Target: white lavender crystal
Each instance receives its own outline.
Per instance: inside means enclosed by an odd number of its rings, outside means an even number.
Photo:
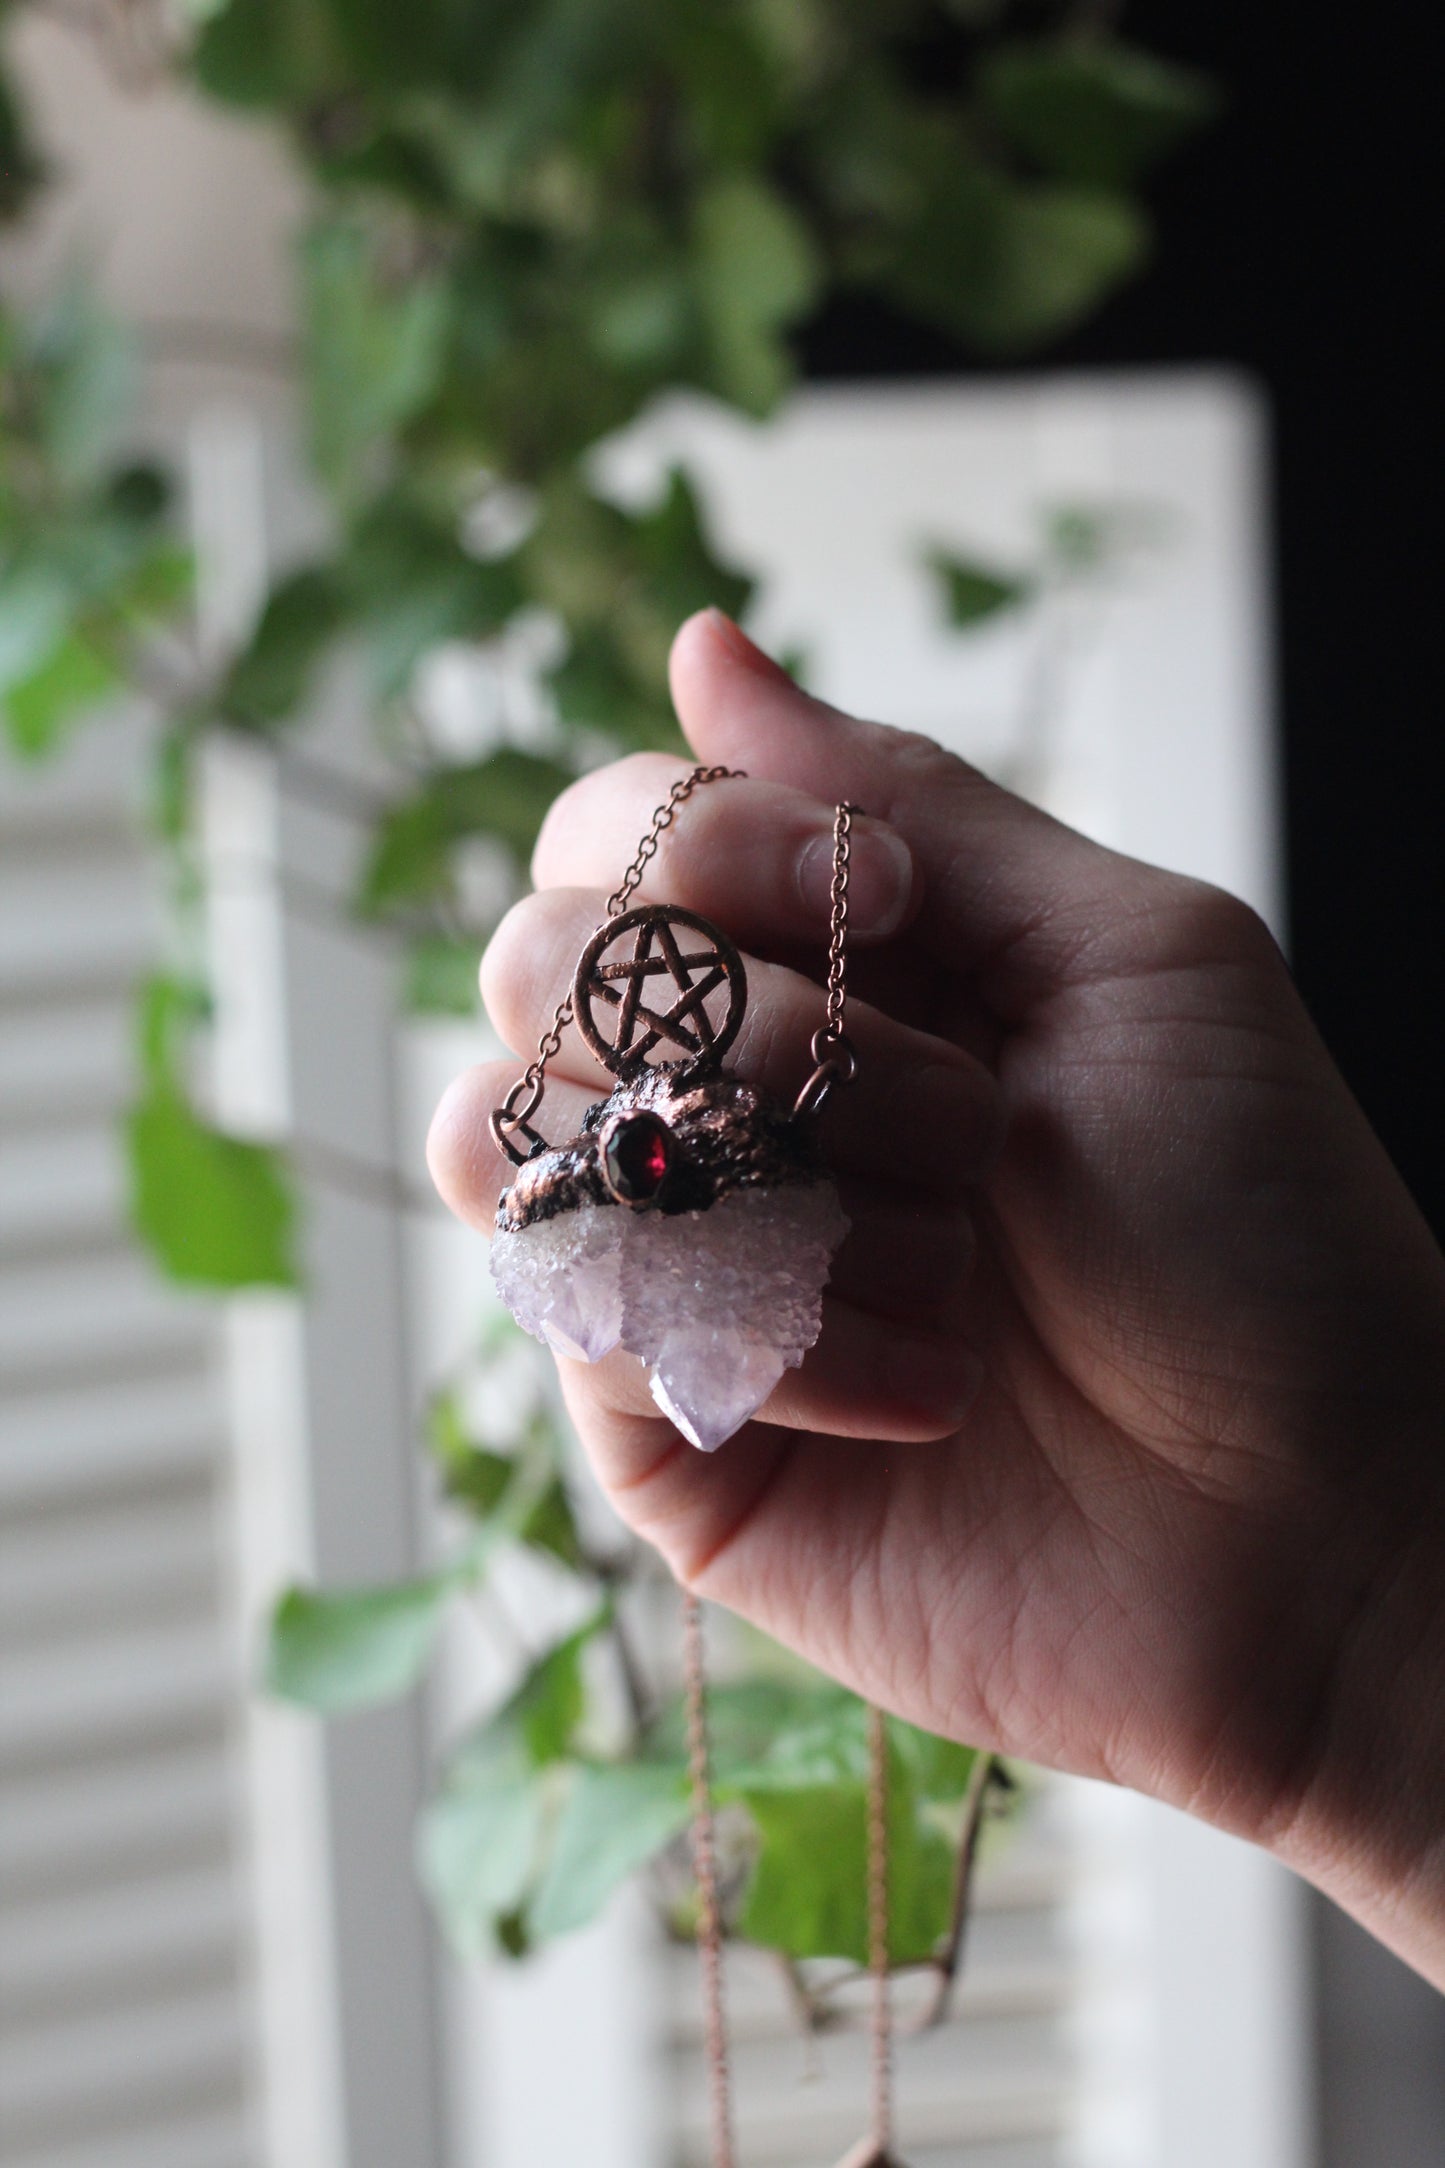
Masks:
[[[590,1363],[598,1361],[617,1344],[622,1334],[623,1312],[621,1273],[623,1240],[630,1214],[613,1207],[585,1204],[536,1221],[523,1230],[498,1234],[492,1245],[491,1270],[502,1299],[523,1329],[568,1357]]]
[[[820,1330],[822,1293],[831,1260],[848,1227],[830,1180],[737,1188],[707,1209],[673,1215],[586,1204],[496,1236],[491,1264],[499,1290],[523,1327],[569,1354],[594,1362],[619,1340],[649,1365],[653,1399],[691,1443],[713,1451],[754,1415],[788,1368],[798,1366]]]

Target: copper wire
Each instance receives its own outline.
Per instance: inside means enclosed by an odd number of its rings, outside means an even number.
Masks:
[[[869,1961],[873,1984],[872,2041],[872,2137],[879,2156],[886,2155],[892,2139],[893,2030],[890,1994],[888,1794],[888,1750],[886,1720],[881,1709],[868,1706],[868,1923]]]
[[[691,1590],[683,1591],[683,1667],[692,1804],[692,1845],[698,1909],[697,1922],[712,2139],[712,2168],[735,2168],[735,2160],[723,1961],[723,1932],[718,1891],[714,1810],[712,1796],[706,1701],[706,1671],[701,1602]]]

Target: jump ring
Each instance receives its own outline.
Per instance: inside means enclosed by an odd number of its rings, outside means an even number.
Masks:
[[[545,1142],[529,1124],[540,1104],[545,1088],[544,1077],[529,1071],[522,1074],[509,1089],[500,1105],[489,1116],[489,1129],[495,1144],[516,1165],[522,1165],[532,1153],[520,1151],[515,1142],[515,1133],[520,1131],[534,1150]],[[525,1095],[519,1105],[519,1095]]]
[[[815,1064],[819,1069],[827,1068],[833,1081],[842,1084],[852,1083],[859,1067],[856,1052],[851,1042],[843,1032],[834,1030],[825,1024],[815,1031],[810,1044],[810,1051]]]

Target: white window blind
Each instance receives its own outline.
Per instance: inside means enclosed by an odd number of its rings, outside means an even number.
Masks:
[[[130,989],[153,958],[154,924],[127,801],[140,755],[137,730],[116,718],[49,770],[0,778],[0,1679],[0,2158],[3,2168],[256,2168],[249,2139],[244,1896],[239,1883],[233,1735],[240,1698],[219,1542],[227,1457],[213,1312],[163,1289],[126,1228],[118,1118],[132,1084]]]

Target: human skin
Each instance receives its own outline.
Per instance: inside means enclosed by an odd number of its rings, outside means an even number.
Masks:
[[[616,1509],[690,1587],[744,1615],[865,1696],[939,1733],[1149,1793],[1272,1850],[1445,1988],[1445,1261],[1319,1040],[1268,930],[1235,898],[1095,846],[922,739],[852,719],[808,697],[716,611],[684,626],[672,657],[677,712],[699,759],[748,772],[699,792],[666,835],[639,893],[713,918],[746,950],[751,1002],[729,1066],[789,1094],[810,1067],[835,799],[856,802],[849,1023],[860,1074],[828,1104],[821,1133],[854,1226],[836,1261],[819,1344],[752,1423],[714,1456],[698,1455],[659,1414],[633,1357],[559,1366],[575,1426]],[[583,779],[552,808],[535,852],[536,891],[504,920],[483,960],[483,995],[506,1044],[528,1054],[679,762],[643,754]],[[522,1065],[486,1063],[452,1085],[432,1126],[431,1169],[448,1204],[486,1233],[508,1174],[486,1122]],[[549,1073],[545,1131],[572,1134],[602,1075],[571,1033]]]

